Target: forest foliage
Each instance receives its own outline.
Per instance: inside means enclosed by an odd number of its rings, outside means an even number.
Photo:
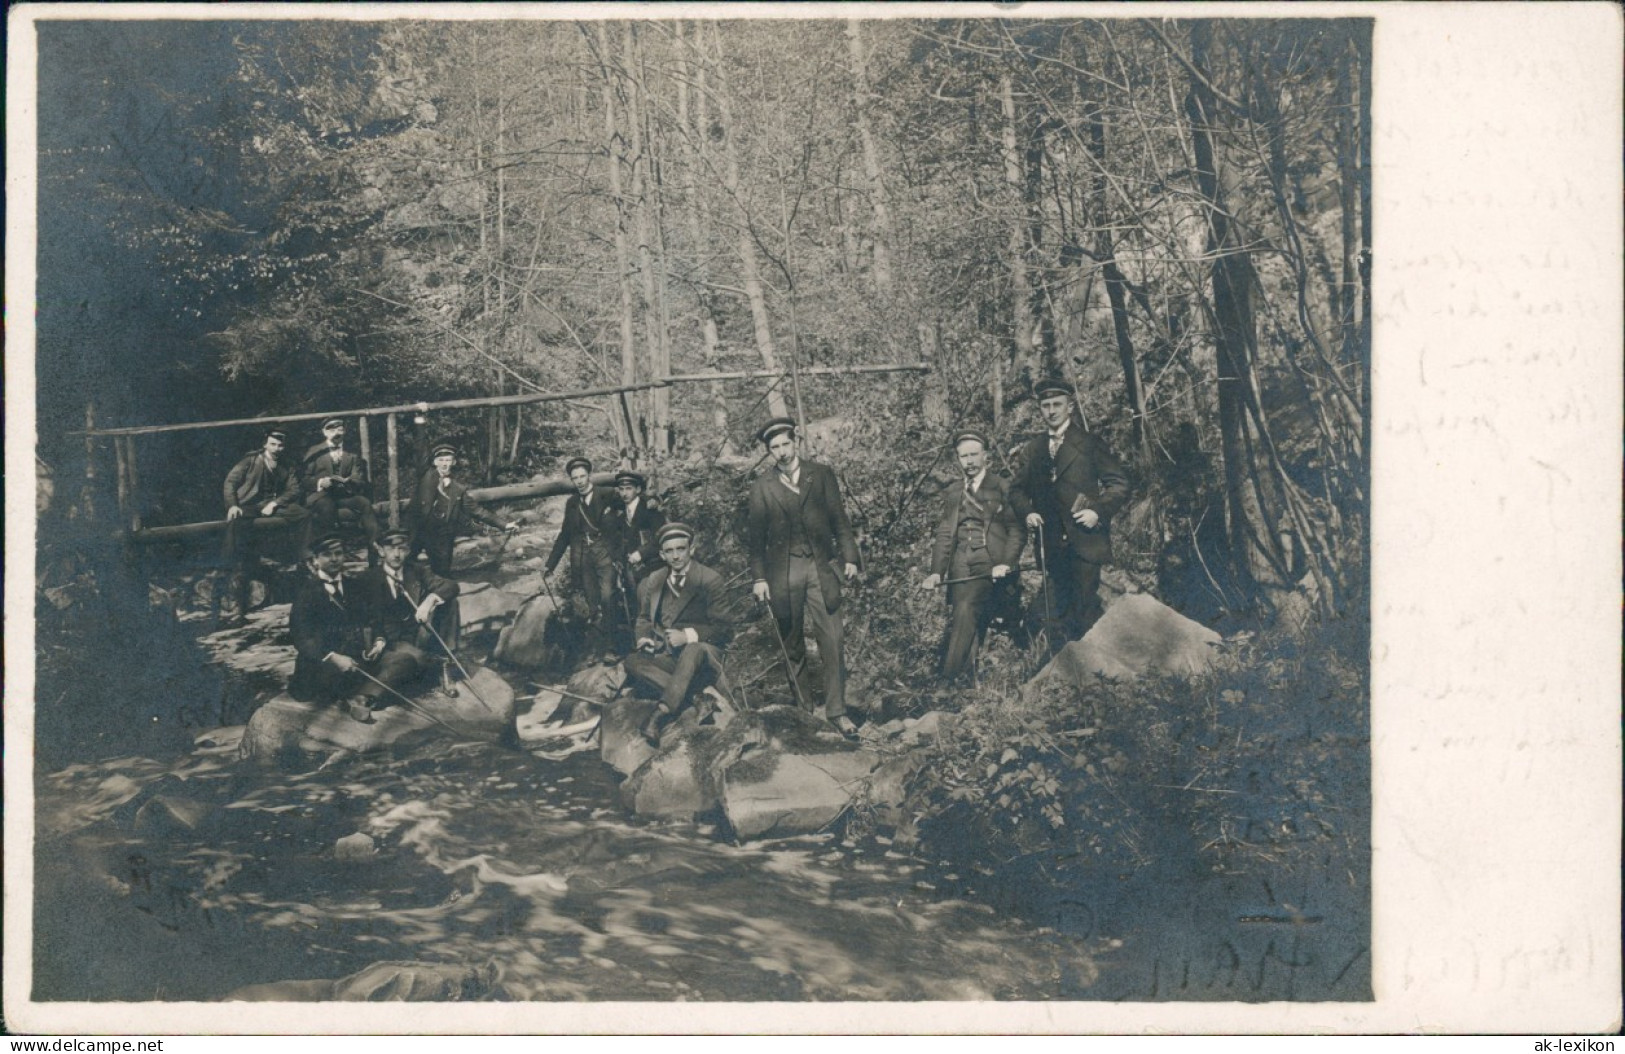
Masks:
[[[1370,22],[1361,20],[663,20],[640,21],[305,21],[209,24],[207,62],[176,72],[184,49],[147,29],[126,35],[119,75],[82,86],[65,121],[42,127],[42,274],[73,253],[104,252],[103,271],[143,274],[143,318],[164,320],[152,333],[89,339],[95,308],[42,307],[41,346],[68,353],[78,372],[42,373],[42,402],[100,401],[131,423],[154,423],[119,393],[132,373],[196,394],[169,410],[189,420],[223,416],[223,405],[283,413],[461,396],[567,391],[691,374],[768,371],[774,376],[679,384],[630,393],[624,415],[612,400],[580,400],[444,422],[489,476],[545,470],[578,448],[634,455],[644,462],[749,449],[753,428],[771,412],[840,423],[820,453],[840,468],[873,546],[912,546],[953,425],[990,428],[1004,451],[1037,426],[1028,399],[1034,378],[1061,373],[1077,382],[1084,418],[1132,465],[1137,499],[1120,522],[1119,559],[1192,614],[1335,615],[1363,603],[1369,480]],[[805,367],[924,363],[925,374],[801,376]]]

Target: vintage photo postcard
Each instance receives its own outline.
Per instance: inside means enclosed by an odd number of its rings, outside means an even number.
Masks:
[[[20,1033],[1010,1032],[1121,1033],[1607,1032],[1620,1025],[1621,17],[1614,5],[1330,4],[226,5],[14,6],[8,39],[4,1023]]]

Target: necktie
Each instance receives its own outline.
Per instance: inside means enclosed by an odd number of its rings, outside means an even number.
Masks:
[[[333,578],[335,579],[322,578],[323,584],[326,591],[330,597],[339,600],[343,600],[343,582],[342,578]]]
[[[674,575],[668,579],[668,584],[674,596],[680,596],[684,583],[684,577]]]
[[[386,572],[386,578],[390,585],[392,598],[398,598],[404,587],[402,579],[399,575],[393,574]]]

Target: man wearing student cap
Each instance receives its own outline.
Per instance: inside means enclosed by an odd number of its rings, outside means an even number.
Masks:
[[[645,496],[646,478],[635,471],[623,470],[615,475],[615,484],[619,502],[615,518],[615,559],[625,566],[636,582],[660,567],[658,533],[666,518],[658,507]]]
[[[305,502],[310,516],[312,532],[327,533],[337,530],[341,509],[352,513],[365,535],[369,565],[375,564],[377,559],[375,548],[379,535],[379,525],[372,502],[368,464],[359,454],[345,448],[345,421],[335,416],[322,424],[324,441],[309,448],[304,457],[304,476]]]
[[[509,532],[517,529],[518,522],[503,524],[488,515],[474,503],[467,500],[467,487],[451,476],[457,459],[455,448],[445,443],[432,449],[432,467],[420,478],[411,507],[412,541],[411,557],[421,550],[427,553],[431,569],[439,576],[450,577],[456,536],[465,528],[467,521],[472,520],[494,531]]]
[[[1036,614],[1058,622],[1069,639],[1080,639],[1103,613],[1098,593],[1102,566],[1112,561],[1110,522],[1129,497],[1128,478],[1122,465],[1100,438],[1086,431],[1075,411],[1074,388],[1064,380],[1052,379],[1037,383],[1034,393],[1047,432],[1023,445],[1020,457],[1021,471],[1012,495],[1030,530],[1042,529],[1044,559],[1050,588],[1047,610],[1036,606],[1047,604],[1042,590],[1034,602]],[[1058,648],[1064,641],[1051,639],[1051,646]]]
[[[376,660],[384,648],[367,629],[367,602],[358,582],[344,576],[344,543],[340,536],[331,533],[313,543],[308,563],[310,573],[296,591],[289,615],[289,636],[296,650],[295,667],[287,690],[296,700],[326,704],[344,703],[352,717],[370,721],[368,706],[356,695],[367,682],[361,671]]]
[[[385,531],[377,541],[381,563],[357,577],[355,590],[372,637],[371,645],[379,654],[376,679],[389,687],[405,691],[424,672],[439,664],[446,685],[452,679],[447,668],[451,660],[449,649],[457,647],[459,626],[458,604],[459,584],[409,561],[410,533],[399,528]],[[369,710],[382,709],[396,701],[380,684],[366,682],[357,694]]]
[[[824,717],[845,733],[856,731],[846,714],[843,630],[840,614],[841,583],[834,566],[838,555],[847,583],[858,576],[858,552],[834,471],[828,466],[801,458],[794,420],[781,417],[767,422],[756,435],[772,456],[773,466],[753,482],[749,498],[746,546],[754,578],[753,595],[769,604],[791,668],[792,685],[804,710],[816,710],[810,687],[805,634],[809,627],[818,645],[824,672]]]
[[[968,673],[974,647],[985,632],[995,590],[1019,587],[1018,561],[1025,541],[1023,527],[1009,496],[1007,483],[988,468],[986,437],[975,430],[963,430],[951,438],[964,481],[949,487],[933,541],[930,573],[921,586],[932,590],[946,583],[950,618],[941,672],[945,681],[953,682]]]
[[[268,520],[280,521],[299,531],[295,543],[301,552],[307,547],[310,533],[307,511],[299,502],[299,478],[289,454],[285,451],[286,435],[280,428],[265,432],[261,447],[240,459],[229,472],[224,482],[222,495],[226,522],[221,554],[221,562],[231,569],[230,590],[236,599],[238,619],[245,615],[248,604],[248,567],[257,557],[254,535],[256,527]]]
[[[675,522],[664,525],[658,532],[657,543],[663,564],[637,586],[636,650],[623,660],[628,677],[638,684],[659,693],[661,703],[644,728],[645,735],[653,741],[662,725],[680,712],[696,687],[703,687],[713,706],[731,704],[721,650],[732,637],[733,625],[721,612],[724,582],[720,574],[692,559],[693,532],[686,524]]]
[[[607,624],[615,603],[616,516],[619,510],[612,490],[595,486],[591,478],[593,466],[588,458],[577,456],[566,462],[566,474],[576,491],[567,500],[562,525],[544,569],[548,575],[555,570],[566,551],[570,552],[572,581],[585,600],[589,619],[604,636],[601,646],[608,647]]]

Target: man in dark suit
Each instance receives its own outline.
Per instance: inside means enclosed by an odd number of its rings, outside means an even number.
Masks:
[[[618,508],[612,491],[594,486],[591,478],[592,464],[586,457],[576,457],[567,462],[566,473],[576,491],[567,500],[562,526],[544,569],[546,574],[553,573],[567,549],[570,554],[572,583],[585,599],[589,622],[600,638],[598,645],[607,649],[609,641],[608,627],[616,602],[615,552]]]
[[[345,421],[341,418],[331,418],[322,425],[324,441],[309,448],[304,457],[304,500],[310,516],[312,532],[329,533],[338,531],[340,510],[347,510],[352,513],[366,537],[368,566],[376,566],[377,556],[375,548],[379,533],[379,526],[371,499],[370,478],[367,462],[358,453],[345,449]]]
[[[448,650],[458,643],[459,617],[457,600],[459,584],[417,564],[409,564],[410,536],[405,530],[389,530],[380,537],[378,547],[382,565],[373,567],[357,578],[355,591],[364,608],[374,648],[380,653],[374,675],[381,684],[369,682],[361,686],[358,696],[369,711],[385,708],[397,700],[383,686],[404,691],[439,659],[443,683],[451,694],[455,694],[446,665],[449,660]],[[371,714],[355,716],[370,723]]]
[[[1059,626],[1067,639],[1080,639],[1103,613],[1098,593],[1102,567],[1112,559],[1110,523],[1130,495],[1125,469],[1100,438],[1086,431],[1074,411],[1074,388],[1064,380],[1048,380],[1035,385],[1035,395],[1047,432],[1022,447],[1020,477],[1011,495],[1030,529],[1042,529],[1044,559],[1050,592],[1042,592],[1035,602],[1044,619]],[[1065,641],[1051,638],[1051,648],[1059,648]]]
[[[295,668],[287,690],[297,700],[327,704],[344,701],[352,717],[369,720],[366,704],[351,698],[367,681],[360,671],[380,655],[384,647],[367,629],[365,599],[356,582],[343,576],[344,542],[338,535],[327,535],[313,544],[309,564],[311,573],[296,591],[289,616],[289,634],[296,651]]]
[[[635,582],[660,568],[657,534],[666,521],[663,512],[645,496],[646,478],[635,471],[624,470],[616,474],[615,486],[619,502],[615,527],[615,558],[627,568]]]
[[[221,555],[222,563],[231,569],[230,590],[237,602],[236,619],[240,621],[248,607],[248,568],[257,558],[253,526],[274,518],[298,530],[297,547],[302,553],[308,544],[310,535],[307,511],[298,501],[300,483],[290,455],[285,455],[286,433],[276,428],[265,433],[262,448],[246,455],[235,464],[223,483],[223,500],[226,522]]]
[[[789,675],[802,708],[815,711],[807,666],[805,632],[809,626],[818,645],[824,672],[824,717],[847,735],[857,731],[846,712],[842,621],[840,617],[841,585],[833,566],[838,551],[847,583],[858,576],[858,552],[834,472],[828,466],[800,458],[795,421],[778,417],[764,425],[757,437],[773,456],[773,467],[753,481],[749,499],[746,546],[755,580],[753,592],[758,601],[768,602],[790,665]]]
[[[946,582],[950,619],[941,675],[949,683],[959,680],[969,669],[974,648],[984,634],[991,606],[987,603],[996,589],[1019,588],[1019,575],[1014,575],[1025,540],[1023,527],[1008,494],[1007,483],[988,470],[986,437],[975,431],[963,431],[954,436],[955,453],[965,481],[949,489],[933,542],[930,573],[921,586],[933,590]]]
[[[629,679],[660,694],[660,704],[643,729],[647,738],[657,741],[660,726],[680,712],[695,687],[703,685],[714,705],[731,705],[721,650],[732,637],[733,625],[721,612],[724,581],[719,573],[691,559],[692,531],[687,525],[673,522],[660,529],[657,542],[665,566],[651,573],[639,584],[635,633],[637,649],[623,660]]]
[[[517,529],[518,523],[502,524],[486,514],[474,503],[467,500],[467,487],[451,477],[457,458],[455,448],[443,443],[432,450],[432,466],[419,480],[411,507],[412,540],[411,559],[421,550],[427,553],[431,569],[439,576],[450,577],[456,537],[471,519],[493,531],[510,532]]]

